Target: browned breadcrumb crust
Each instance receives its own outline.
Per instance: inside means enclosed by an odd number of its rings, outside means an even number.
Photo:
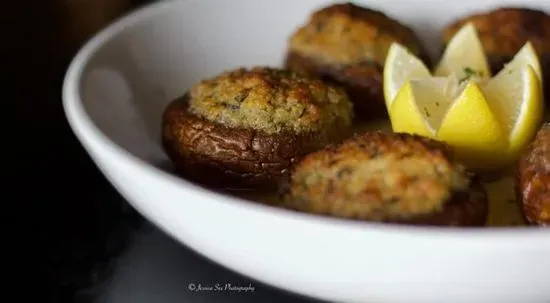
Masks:
[[[411,29],[381,12],[351,3],[338,3],[321,9],[314,12],[307,23],[296,31],[290,39],[289,50],[327,64],[338,65],[349,65],[367,62],[373,62],[383,66],[388,50],[393,42],[398,42],[410,48],[412,52],[419,54],[424,52],[419,39]]]
[[[399,133],[367,132],[349,139],[339,145],[333,145],[305,157],[293,170],[284,201],[285,206],[301,211],[362,220],[443,225],[468,225],[475,226],[484,225],[487,215],[487,197],[483,188],[465,172],[462,166],[451,161],[450,149],[444,144],[421,136]]]
[[[526,220],[531,224],[546,226],[550,226],[550,123],[545,123],[538,132],[534,140],[520,158],[518,164],[516,175],[516,194]]]
[[[421,58],[429,65],[430,60],[417,35],[408,27],[380,12],[350,3],[339,3],[320,9],[312,14],[307,23],[296,30],[290,38],[285,64],[287,68],[303,73],[307,73],[319,76],[328,82],[334,83],[344,88],[354,104],[355,114],[362,120],[387,116],[382,88],[383,65],[389,49],[393,42],[398,42],[406,46]]]
[[[489,11],[483,12],[459,19],[445,28],[443,33],[445,45],[459,29],[468,22],[472,22],[478,31],[482,44],[487,54],[493,73],[500,71],[504,64],[510,61],[513,57],[527,41],[530,41],[540,57],[543,68],[547,74],[550,67],[550,15],[543,11],[533,9],[517,7],[502,7]]]
[[[229,127],[249,128],[271,134],[287,131],[295,133],[305,133],[319,131],[338,123],[343,124],[351,124],[353,109],[352,104],[343,90],[335,86],[325,84],[321,80],[286,70],[266,67],[256,67],[251,69],[242,68],[224,73],[214,78],[202,81],[193,87],[190,91],[190,110],[193,114]]]
[[[370,62],[361,63],[345,67],[326,65],[321,64],[312,59],[293,52],[287,54],[285,65],[296,71],[320,76],[328,83],[333,83],[344,88],[354,104],[354,113],[359,119],[366,120],[373,118],[383,117],[387,116],[383,92],[383,67],[377,64]]]

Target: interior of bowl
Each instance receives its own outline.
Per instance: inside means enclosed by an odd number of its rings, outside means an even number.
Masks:
[[[161,147],[160,139],[161,114],[169,102],[185,93],[195,82],[237,67],[266,66],[281,66],[289,36],[307,17],[312,11],[333,1],[320,0],[282,1],[231,0],[230,4],[212,0],[190,1],[168,1],[152,5],[118,21],[94,38],[85,48],[89,57],[81,63],[80,101],[90,119],[101,132],[116,144],[136,157],[159,169],[166,170],[171,166]],[[376,1],[356,1],[383,11],[415,29],[430,49],[432,56],[439,53],[439,31],[449,21],[461,15],[516,2],[512,1],[461,1],[459,6],[447,1],[421,0],[413,2],[380,0]],[[525,5],[540,7],[538,1],[524,1]]]
[[[281,66],[288,38],[297,27],[304,22],[312,11],[334,1],[320,0],[276,1],[233,0],[227,8],[212,0],[195,1],[175,1],[154,5],[128,17],[109,28],[107,34],[85,66],[81,84],[83,105],[92,120],[105,135],[134,155],[154,165],[167,159],[160,148],[160,120],[163,109],[169,102],[185,93],[195,82],[237,67],[262,65]],[[414,8],[400,1],[362,1],[365,5],[381,10],[414,28],[423,39],[433,56],[439,52],[439,29],[452,19],[471,11],[477,11],[514,1],[461,1],[461,5],[451,5],[437,1],[415,0]],[[539,5],[533,1],[533,7]]]

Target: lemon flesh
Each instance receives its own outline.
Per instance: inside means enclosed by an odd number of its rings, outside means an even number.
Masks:
[[[435,136],[435,139],[446,142],[455,149],[456,157],[462,162],[471,168],[482,169],[491,169],[503,165],[507,159],[500,157],[502,151],[506,150],[507,144],[507,137],[505,131],[499,121],[490,108],[480,87],[471,80],[446,113],[440,126]]]
[[[535,71],[530,65],[528,65],[516,71],[511,70],[509,71],[504,70],[483,87],[483,92],[492,111],[499,120],[506,132],[509,144],[506,148],[509,158],[520,152],[532,141],[541,122],[543,117],[544,107],[542,100],[542,87]]]
[[[517,53],[511,61],[506,64],[502,71],[499,72],[499,74],[505,73],[509,73],[515,69],[524,67],[528,65],[532,67],[538,78],[540,83],[544,82],[543,81],[543,75],[542,70],[539,59],[533,46],[531,42],[527,42]],[[495,78],[499,75],[497,74]]]
[[[418,58],[404,46],[398,43],[393,43],[390,48],[385,62],[383,74],[383,88],[387,109],[391,108],[391,104],[400,88],[410,79],[418,79],[427,78],[431,76],[429,69],[425,66],[423,62]]]
[[[491,75],[489,65],[484,51],[475,27],[472,23],[467,23],[454,35],[447,45],[441,59],[434,72],[434,76],[447,76],[454,74],[461,80],[472,78],[489,78]]]
[[[542,69],[537,55],[531,43],[527,42],[506,66],[486,84],[482,88],[484,94],[491,109],[507,132],[509,144],[507,151],[508,157],[513,158],[524,149],[533,139],[543,119],[544,108],[542,83]]]
[[[416,134],[430,137],[434,137],[442,122],[444,116],[452,102],[452,81],[448,78],[425,78],[421,80],[408,80],[396,97],[389,111],[392,128],[395,132],[411,132]]]
[[[428,137],[433,137],[435,130],[429,126],[425,118],[417,105],[417,99],[414,92],[413,85],[409,80],[399,91],[388,112],[390,117],[391,124],[393,132],[401,132],[415,134]]]

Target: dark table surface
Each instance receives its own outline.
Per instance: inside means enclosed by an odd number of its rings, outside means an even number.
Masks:
[[[190,302],[205,303],[224,302],[228,303],[247,302],[280,302],[297,303],[314,302],[309,300],[292,296],[231,272],[199,256],[152,226],[148,226],[136,232],[132,243],[124,253],[113,261],[113,271],[99,287],[80,290],[80,297],[85,296],[93,302],[110,303],[147,303],[151,302],[160,303]],[[242,287],[240,292],[234,287]],[[232,285],[227,290],[225,285]]]
[[[67,229],[67,225],[45,228],[43,247],[37,259],[33,250],[34,259],[49,269],[49,302],[116,303],[173,303],[177,302],[204,303],[224,302],[228,303],[247,302],[263,302],[312,303],[317,301],[297,296],[265,285],[230,271],[204,258],[159,230],[134,211],[111,187],[107,186],[95,195],[94,209],[87,207],[88,216],[70,222],[74,228],[73,232],[59,232]],[[225,285],[232,285],[228,290]],[[241,287],[240,292],[234,287]]]

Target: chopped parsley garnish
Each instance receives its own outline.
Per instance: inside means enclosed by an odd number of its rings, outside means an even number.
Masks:
[[[464,72],[468,77],[472,76],[476,74],[476,71],[470,68],[471,67],[466,67],[465,69],[464,67]]]
[[[479,71],[480,72],[476,71],[469,67],[465,67],[463,70],[465,75],[466,75],[465,77],[459,80],[460,85],[461,84],[469,79],[474,76],[478,76],[481,77],[483,76],[483,72]]]

